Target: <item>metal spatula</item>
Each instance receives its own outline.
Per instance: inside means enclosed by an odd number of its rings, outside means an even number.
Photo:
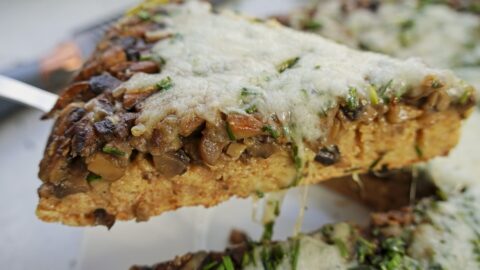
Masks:
[[[44,112],[48,112],[52,108],[56,101],[58,97],[57,95],[38,88],[8,77],[0,75],[0,96],[16,102],[21,103],[26,105],[40,110]]]

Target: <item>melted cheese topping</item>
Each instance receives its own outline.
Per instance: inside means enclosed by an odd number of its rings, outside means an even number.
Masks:
[[[323,36],[355,48],[359,48],[383,53],[401,58],[420,57],[428,64],[436,67],[451,68],[464,79],[480,87],[480,80],[478,75],[480,71],[480,16],[457,11],[445,5],[435,5],[431,4],[419,9],[417,0],[394,1],[382,1],[378,9],[374,12],[367,9],[355,9],[345,13],[342,8],[342,2],[334,0],[316,1],[315,14],[312,20],[321,26],[314,30]],[[302,10],[292,14],[291,21],[295,27],[301,28],[306,15]]]
[[[480,186],[476,185],[469,188],[465,193],[450,197],[447,201],[434,203],[426,213],[429,222],[418,226],[413,231],[413,239],[408,253],[422,265],[422,269],[431,269],[426,266],[442,266],[442,269],[478,269],[480,266],[479,258],[480,260]]]
[[[275,23],[259,23],[230,12],[212,14],[208,4],[194,1],[181,5],[166,6],[170,15],[166,18],[167,28],[160,31],[175,33],[172,38],[159,41],[153,49],[155,57],[167,60],[160,74],[137,74],[121,86],[129,91],[152,86],[169,76],[174,84],[169,90],[156,93],[146,100],[144,108],[137,124],[143,124],[149,130],[168,114],[178,114],[194,113],[208,121],[215,123],[219,118],[218,112],[230,113],[234,112],[245,113],[245,102],[241,97],[242,89],[250,94],[249,104],[255,104],[261,114],[267,117],[275,114],[285,125],[294,125],[299,136],[307,140],[315,140],[321,137],[323,133],[320,127],[319,114],[334,104],[338,97],[346,96],[350,88],[355,87],[360,95],[368,97],[366,92],[370,85],[384,85],[393,79],[391,92],[402,92],[409,86],[418,86],[426,75],[434,75],[447,84],[449,95],[458,96],[464,91],[461,82],[449,72],[430,69],[417,59],[401,61],[373,53],[364,53],[352,50],[312,34],[302,33],[280,26]],[[278,66],[297,57],[299,61],[283,72],[279,72]]]

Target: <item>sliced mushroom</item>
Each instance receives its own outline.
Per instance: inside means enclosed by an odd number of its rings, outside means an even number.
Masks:
[[[181,148],[182,142],[179,136],[179,130],[178,121],[176,116],[169,116],[159,123],[152,133],[150,151],[154,155],[159,155],[163,153],[170,152],[174,152]]]
[[[182,117],[180,120],[179,127],[179,134],[182,136],[186,137],[190,135],[196,130],[203,124],[205,123],[205,120],[193,114]]]
[[[187,171],[187,167],[190,161],[189,157],[182,151],[179,151],[174,153],[165,153],[157,156],[153,156],[154,165],[157,170],[168,178],[185,173]]]
[[[222,153],[223,149],[230,141],[226,132],[225,128],[215,126],[211,123],[207,123],[207,127],[203,130],[203,136],[200,142],[200,146],[199,147],[200,151],[200,155],[205,163],[212,165],[216,164]]]
[[[335,145],[329,145],[331,146],[326,146],[321,148],[319,152],[316,155],[314,159],[317,162],[322,164],[323,165],[327,166],[332,165],[336,163],[340,160],[340,152],[337,146]]]
[[[112,76],[107,72],[105,72],[98,76],[91,77],[89,81],[90,87],[92,92],[98,95],[106,91],[110,91],[114,89],[120,85],[121,81],[116,78]]]
[[[245,144],[237,143],[234,142],[229,145],[226,152],[227,155],[235,159],[238,159],[245,150],[247,147]]]
[[[228,124],[228,127],[233,134],[236,139],[240,139],[244,138],[257,136],[262,134],[263,123],[251,115],[233,114],[228,115],[226,120]]]
[[[121,46],[112,46],[101,55],[101,61],[105,67],[109,68],[120,63],[126,62],[127,60],[126,54]]]
[[[147,73],[150,74],[154,73],[158,73],[160,69],[159,68],[158,64],[152,61],[139,61],[141,62],[136,62],[130,65],[129,70],[134,73],[141,72]]]
[[[269,157],[278,151],[278,146],[272,143],[254,143],[245,150],[249,153],[248,154],[254,157],[260,157],[265,159]]]
[[[109,181],[113,181],[117,180],[122,177],[125,173],[126,169],[126,161],[112,155],[100,152],[97,152],[86,160],[88,170],[102,177],[102,179]]]

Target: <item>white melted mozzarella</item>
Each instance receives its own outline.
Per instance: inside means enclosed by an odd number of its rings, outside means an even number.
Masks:
[[[413,239],[408,252],[410,256],[417,260],[424,269],[431,269],[426,266],[441,266],[441,269],[478,269],[480,266],[479,260],[480,253],[480,185],[475,185],[470,187],[465,193],[452,196],[445,202],[440,202],[435,206],[428,210],[426,214],[431,221],[427,224],[423,224],[416,227],[413,231]]]
[[[364,93],[370,84],[383,85],[392,79],[394,80],[392,91],[400,91],[406,86],[416,86],[430,73],[448,84],[450,94],[457,96],[464,92],[460,83],[450,72],[430,69],[417,59],[402,61],[376,54],[359,52],[311,34],[298,32],[281,26],[275,23],[258,23],[233,13],[227,12],[216,14],[211,13],[209,4],[193,1],[180,6],[175,5],[167,6],[169,13],[167,31],[175,33],[175,37],[159,41],[153,48],[155,56],[164,58],[166,63],[159,74],[137,74],[122,86],[130,90],[151,86],[168,76],[175,83],[170,90],[158,92],[147,99],[144,109],[138,121],[150,130],[159,121],[169,114],[194,113],[212,122],[218,120],[218,112],[235,112],[244,113],[244,105],[240,96],[242,89],[246,89],[253,94],[253,102],[264,116],[277,115],[284,124],[294,124],[300,136],[308,140],[315,140],[323,135],[320,127],[319,114],[333,104],[338,97],[346,96],[351,87],[355,87],[360,95],[368,96]],[[277,67],[282,63],[296,57],[300,58],[295,65],[281,73]]]
[[[480,71],[480,16],[464,12],[459,12],[445,5],[437,5],[431,4],[419,9],[417,0],[394,1],[382,1],[377,11],[371,11],[363,8],[351,10],[346,14],[342,8],[342,1],[332,0],[316,1],[315,14],[313,20],[322,25],[315,31],[323,36],[355,48],[359,48],[383,53],[401,58],[420,57],[428,64],[437,67],[453,69],[462,78],[480,88],[480,80],[478,75]],[[295,27],[301,28],[306,15],[303,10],[292,14],[291,21]]]

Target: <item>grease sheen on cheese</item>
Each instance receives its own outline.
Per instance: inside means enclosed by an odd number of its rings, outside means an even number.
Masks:
[[[121,86],[129,90],[152,86],[168,76],[173,80],[174,86],[167,91],[158,92],[147,99],[142,113],[136,123],[145,125],[149,130],[168,114],[177,114],[194,113],[210,122],[216,122],[219,118],[218,112],[228,113],[233,112],[244,113],[244,105],[240,96],[242,89],[247,89],[252,95],[252,101],[264,116],[276,115],[286,125],[295,125],[297,134],[307,140],[316,140],[323,135],[320,127],[319,114],[334,104],[338,97],[346,96],[350,87],[356,88],[360,95],[365,95],[366,90],[370,84],[383,85],[393,78],[392,91],[403,91],[405,87],[419,85],[426,75],[434,74],[449,87],[449,94],[459,96],[463,90],[460,81],[448,71],[430,69],[417,59],[410,59],[402,61],[376,54],[359,52],[314,35],[295,31],[281,26],[274,22],[258,23],[233,13],[227,12],[216,14],[211,13],[209,4],[193,1],[180,6],[175,5],[165,6],[169,11],[166,29],[161,29],[175,34],[172,38],[159,41],[153,48],[154,55],[167,61],[158,75],[137,74]],[[285,61],[299,56],[298,63],[283,72],[278,72],[278,65]]]

